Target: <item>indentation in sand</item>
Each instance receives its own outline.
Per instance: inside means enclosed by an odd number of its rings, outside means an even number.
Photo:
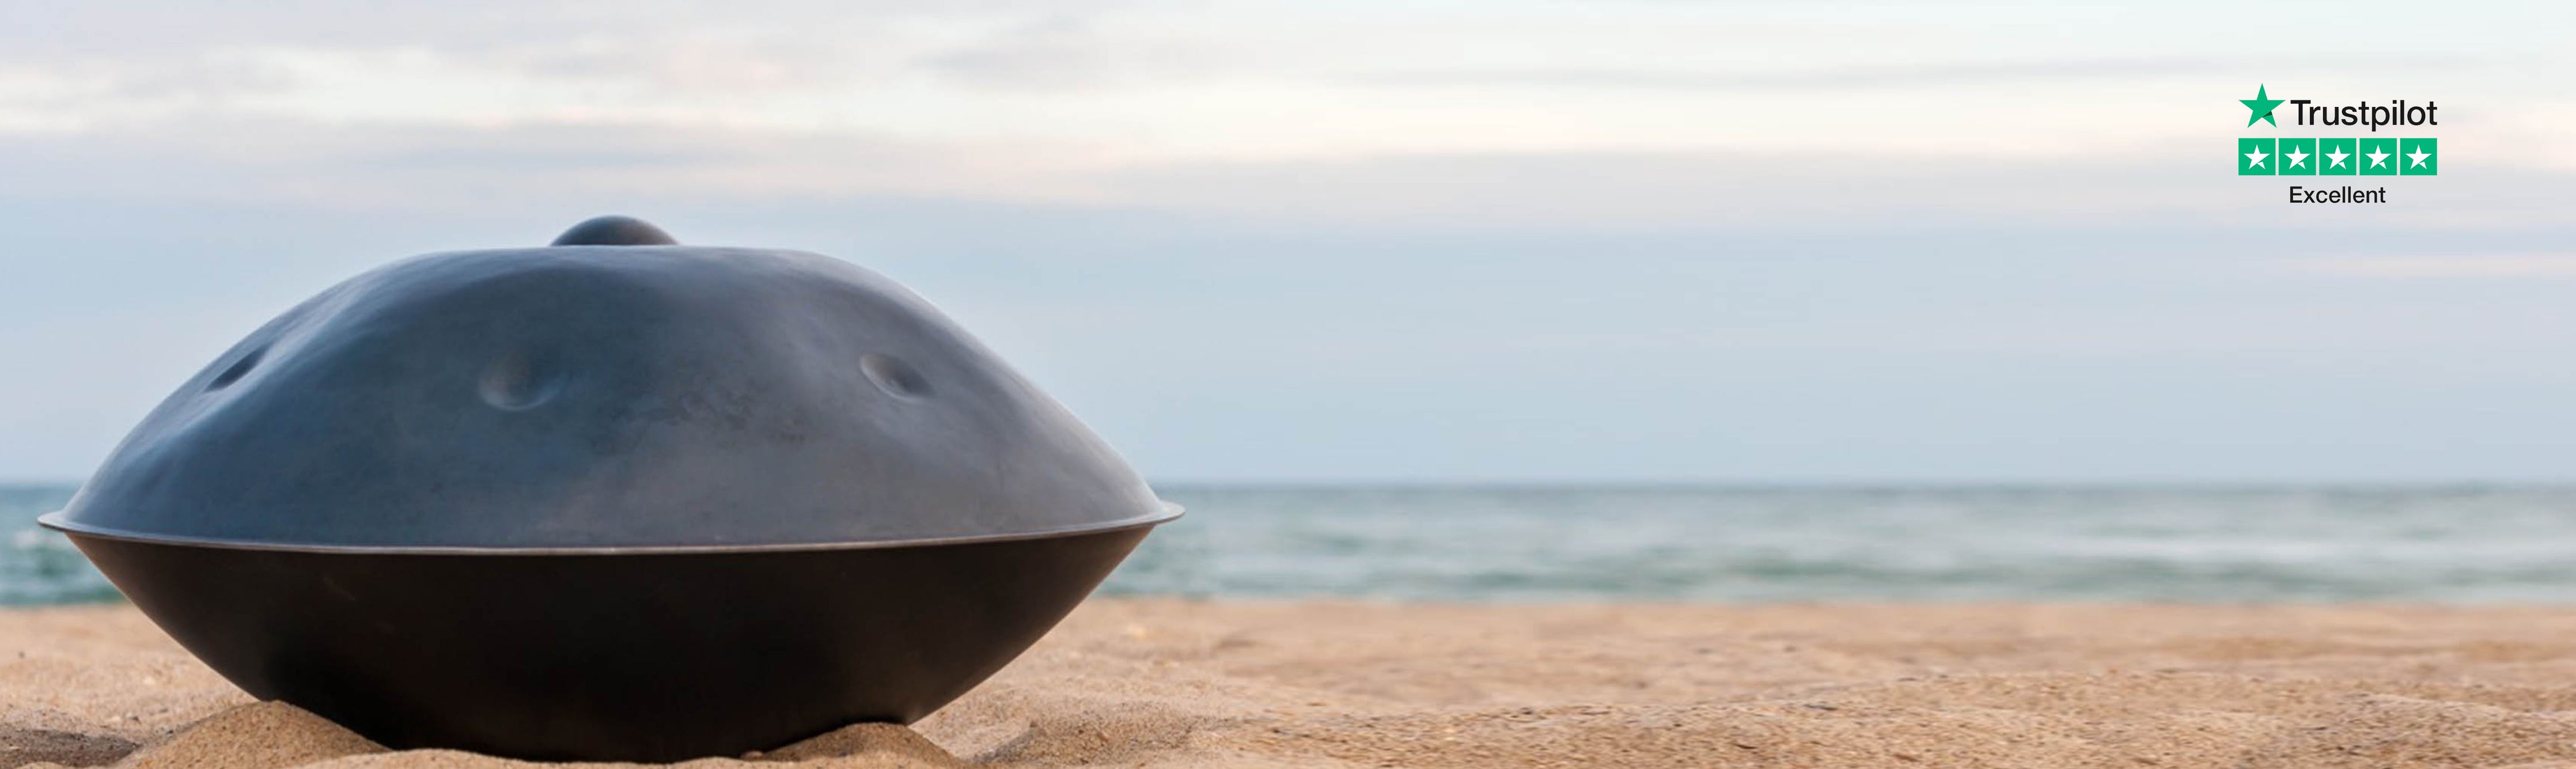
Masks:
[[[41,764],[75,767],[97,766],[112,763],[133,752],[138,747],[135,742],[110,735],[96,735],[40,728],[0,727],[0,766],[34,765]]]

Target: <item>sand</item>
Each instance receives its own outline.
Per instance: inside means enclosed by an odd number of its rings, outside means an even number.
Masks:
[[[2041,606],[1593,606],[1498,607],[1095,600],[1004,673],[913,729],[867,724],[751,757],[702,759],[692,765],[757,769],[787,762],[829,767],[1042,766],[1832,766],[2123,767],[2462,766],[2576,769],[2576,608]],[[176,648],[128,607],[0,612],[0,767],[39,763],[162,769],[307,766],[382,769],[489,769],[525,763],[451,751],[389,751],[289,705],[254,703]]]

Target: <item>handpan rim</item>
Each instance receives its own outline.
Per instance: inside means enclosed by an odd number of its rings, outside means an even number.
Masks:
[[[166,535],[97,526],[71,520],[63,509],[41,515],[37,521],[40,526],[63,533],[129,542],[242,550],[323,553],[447,555],[471,556],[640,555],[709,553],[743,553],[885,549],[985,543],[1070,537],[1157,526],[1183,517],[1184,507],[1167,501],[1159,501],[1159,510],[1132,518],[1030,531],[975,535],[852,541],[682,545],[542,546],[517,547],[495,546],[421,546],[283,542]]]

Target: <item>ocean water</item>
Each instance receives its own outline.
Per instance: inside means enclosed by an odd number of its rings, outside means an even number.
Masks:
[[[35,526],[36,516],[59,508],[73,493],[75,486],[0,486],[0,605],[30,605],[116,601],[122,597],[62,536]]]
[[[1405,599],[1465,601],[1781,601],[2576,602],[2576,488],[2027,488],[1361,487],[1289,488],[1170,486],[1160,492],[1191,509],[1187,517],[1156,532],[1103,589],[1107,594]],[[60,537],[34,529],[32,518],[69,498],[68,486],[0,487],[0,603],[33,604],[116,600],[116,593]]]

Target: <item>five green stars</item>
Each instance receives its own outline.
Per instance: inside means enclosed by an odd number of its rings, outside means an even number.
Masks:
[[[2268,122],[2278,128],[2278,124],[2274,117],[2273,112],[2283,101],[2268,98],[2267,86],[2258,85],[2258,95],[2253,99],[2239,100],[2253,112],[2246,125],[2250,127],[2257,121]]]

